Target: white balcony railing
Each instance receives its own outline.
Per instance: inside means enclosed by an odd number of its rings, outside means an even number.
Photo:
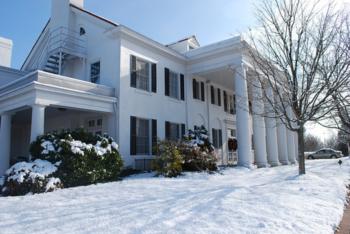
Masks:
[[[77,32],[64,27],[60,27],[52,30],[50,28],[46,31],[39,42],[40,43],[37,48],[36,53],[32,59],[31,65],[29,66],[29,70],[34,70],[43,69],[48,60],[48,58],[52,55],[60,52],[82,58],[86,58],[87,54],[87,40],[85,36],[81,35]]]

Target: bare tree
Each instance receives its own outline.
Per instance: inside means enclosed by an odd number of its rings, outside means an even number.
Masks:
[[[344,35],[346,31],[344,14],[332,5],[322,5],[313,1],[295,0],[262,0],[257,8],[257,18],[261,27],[259,31],[251,35],[251,41],[247,45],[250,61],[257,77],[263,87],[264,100],[271,106],[272,113],[264,115],[268,118],[278,118],[292,131],[297,132],[299,149],[298,156],[299,160],[299,174],[305,174],[304,141],[304,132],[305,124],[309,122],[323,122],[330,117],[334,107],[334,95],[349,84],[350,79],[346,74],[350,67],[348,54],[345,48]],[[343,100],[343,96],[338,98]]]
[[[309,134],[305,136],[305,144],[304,142],[305,147],[305,151],[309,152],[314,151],[315,151],[321,148],[323,144],[322,143],[320,139],[317,136]]]

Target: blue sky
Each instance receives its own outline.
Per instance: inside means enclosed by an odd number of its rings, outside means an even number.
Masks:
[[[234,34],[247,30],[248,27],[254,25],[254,15],[253,0],[178,0],[174,1],[164,0],[85,0],[85,8],[97,14],[129,27],[155,40],[165,44],[176,41],[184,37],[195,34],[202,46],[204,45],[225,39]],[[19,69],[28,54],[36,39],[50,16],[51,8],[51,0],[1,0],[0,15],[0,36],[12,39],[14,43],[12,66]]]

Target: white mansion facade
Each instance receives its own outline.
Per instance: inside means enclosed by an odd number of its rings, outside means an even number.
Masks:
[[[158,139],[179,139],[189,129],[204,125],[208,130],[209,136],[216,148],[219,164],[225,165],[233,163],[234,155],[238,155],[238,164],[249,167],[254,163],[261,167],[270,165],[274,166],[296,162],[297,148],[296,135],[275,119],[252,115],[249,110],[262,107],[261,100],[255,100],[253,94],[261,92],[257,87],[250,87],[248,80],[252,70],[240,36],[206,46],[201,47],[194,36],[190,37],[169,45],[163,45],[122,25],[111,22],[84,9],[84,0],[52,0],[52,15],[20,70],[10,68],[12,42],[0,38],[0,99],[0,112],[1,116],[0,135],[0,175],[16,160],[29,157],[28,151],[30,142],[43,133],[68,129],[84,128],[93,133],[107,133],[118,141],[125,165],[140,169],[148,169],[152,157],[152,147]],[[238,152],[230,152],[228,145],[229,139],[238,139]]]

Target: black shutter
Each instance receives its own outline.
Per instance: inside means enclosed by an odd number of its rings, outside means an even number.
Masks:
[[[197,95],[197,83],[195,79],[194,78],[192,82],[193,94],[193,99],[197,99],[198,98]]]
[[[157,64],[152,64],[152,92],[155,93],[157,92]]]
[[[211,86],[211,103],[214,104],[215,104],[215,97],[214,88],[215,87]]]
[[[222,132],[221,128],[218,132],[219,136],[219,147],[222,147],[223,143],[222,145]]]
[[[157,120],[153,119],[152,120],[152,155],[157,155],[157,138],[158,140],[157,133]]]
[[[170,138],[170,122],[166,121],[165,124],[165,137],[168,141]]]
[[[171,87],[169,87],[170,71],[168,68],[165,68],[165,95],[168,96],[170,95],[169,88]]]
[[[215,148],[217,148],[217,138],[216,131],[213,127],[212,132],[212,141]]]
[[[221,91],[218,87],[218,105],[221,106]]]
[[[186,134],[186,131],[185,124],[181,124],[181,139],[183,139]]]
[[[136,155],[137,151],[136,153],[136,140],[137,136],[136,127],[136,117],[131,116],[130,119],[130,155]]]
[[[184,80],[184,75],[182,74],[180,74],[180,81],[181,95],[181,100],[185,100],[185,89],[184,85],[185,87]]]
[[[136,87],[136,79],[137,75],[136,68],[136,57],[132,55],[131,56],[131,65],[130,69],[131,77],[131,87],[137,88]]]
[[[180,137],[176,140],[180,140],[181,138],[180,125],[178,124],[176,125],[176,129],[177,133],[176,131],[178,137]]]
[[[205,87],[204,82],[201,82],[201,100],[204,101],[205,101]]]
[[[224,103],[224,111],[227,112],[228,111],[228,107],[227,96],[226,91],[223,91]]]

